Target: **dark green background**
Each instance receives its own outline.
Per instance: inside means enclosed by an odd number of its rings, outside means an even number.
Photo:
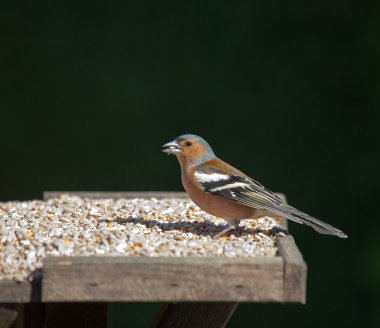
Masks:
[[[140,1],[111,2],[95,1],[9,1],[0,3],[0,133],[1,141],[0,200],[40,198],[43,190],[181,190],[178,163],[160,152],[161,145],[182,133],[197,133],[209,141],[218,155],[274,190],[286,193],[290,203],[343,229],[350,237],[346,240],[320,235],[307,227],[290,224],[292,231],[309,267],[307,306],[242,304],[228,327],[380,327],[380,263],[379,222],[380,82],[380,6],[373,1],[333,0],[309,1],[300,0],[236,1]],[[114,305],[111,310],[113,327],[146,327],[158,306],[144,304]]]

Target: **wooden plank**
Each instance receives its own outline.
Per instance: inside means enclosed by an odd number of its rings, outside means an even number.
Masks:
[[[26,281],[22,282],[17,282],[13,280],[0,280],[0,303],[17,303],[30,302],[31,298],[32,287],[30,282]]]
[[[208,302],[192,303],[186,302],[184,303],[172,303],[168,305],[155,326],[157,328],[191,328],[195,327],[200,328],[221,328],[225,327],[237,307],[238,303],[224,302]]]
[[[96,256],[92,257],[47,257],[44,262],[44,276],[42,284],[42,298],[43,302],[80,301],[98,301],[102,302],[121,301],[170,302],[203,301],[258,302],[283,301],[283,261],[282,257],[264,258],[189,258],[103,257]]]
[[[72,194],[77,195],[82,197],[98,199],[101,198],[110,198],[114,199],[127,198],[149,198],[153,197],[158,199],[167,198],[187,198],[187,194],[184,192],[157,191],[139,191],[117,192],[104,192],[82,191],[45,191],[43,194],[43,199],[46,200],[58,197],[63,194]]]
[[[276,241],[280,256],[284,259],[284,293],[283,302],[295,302],[305,304],[306,302],[306,286],[307,270],[307,266],[303,259],[302,255],[298,249],[296,245],[292,236],[288,235],[283,236],[277,235]]]
[[[46,307],[45,328],[52,328],[106,328],[107,326],[107,303],[47,303]]]

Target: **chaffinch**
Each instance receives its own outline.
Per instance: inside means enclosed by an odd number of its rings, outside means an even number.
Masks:
[[[182,183],[191,200],[204,211],[212,215],[222,218],[228,222],[228,227],[213,237],[218,238],[227,232],[238,227],[240,220],[256,218],[265,216],[280,217],[310,226],[320,233],[338,236],[344,238],[348,237],[342,231],[328,224],[310,216],[285,203],[276,195],[268,189],[242,172],[216,157],[209,144],[199,136],[188,134],[178,137],[173,141],[165,144],[162,151],[166,153],[176,155],[180,165]]]

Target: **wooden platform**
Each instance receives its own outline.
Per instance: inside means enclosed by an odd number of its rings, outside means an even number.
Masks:
[[[306,276],[307,268],[292,236],[279,233],[276,236],[276,242],[279,252],[277,257],[236,258],[215,257],[211,258],[185,258],[165,257],[157,258],[137,257],[133,258],[100,256],[86,257],[46,257],[41,274],[36,274],[36,278],[30,282],[0,281],[0,303],[18,303],[41,302],[47,303],[64,302],[97,302],[103,304],[110,302],[182,302],[169,308],[161,317],[159,327],[176,327],[173,323],[184,308],[187,313],[194,311],[200,313],[210,305],[218,316],[227,318],[218,326],[222,327],[233,312],[238,302],[292,302],[305,304],[306,300]],[[149,192],[136,193],[74,192],[82,196],[95,198],[176,197],[186,197],[185,193]],[[44,194],[44,200],[54,197],[63,192],[49,192]],[[0,328],[9,326],[1,325],[1,311],[0,310]],[[198,324],[195,314],[193,325]],[[205,303],[187,303],[189,302],[209,302]],[[229,315],[221,315],[227,311]]]

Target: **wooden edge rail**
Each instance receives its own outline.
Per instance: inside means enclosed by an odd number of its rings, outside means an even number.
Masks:
[[[0,303],[25,303],[31,301],[31,296],[32,284],[28,281],[24,281],[20,282],[13,280],[0,280]]]
[[[294,238],[290,235],[281,236],[283,235],[277,233],[276,239],[276,243],[280,257],[284,259],[284,271],[283,294],[284,302],[295,302],[305,304],[306,302],[306,290],[307,270],[307,266],[303,259],[302,255],[294,242]]]
[[[135,198],[149,198],[153,197],[158,199],[167,198],[188,198],[187,194],[184,192],[160,191],[139,191],[117,192],[104,192],[82,191],[47,191],[43,193],[43,199],[47,200],[61,196],[63,194],[75,195],[86,198],[91,198],[96,199],[105,198],[118,199],[122,198],[126,199]]]
[[[143,257],[119,257],[93,256],[91,257],[48,257],[44,263],[44,275],[42,287],[42,301],[47,302],[77,301],[106,302],[130,301],[149,302],[191,302],[195,301],[216,302],[283,302],[283,261],[282,257],[262,258],[202,258],[190,257],[186,258],[164,257],[151,258]]]

